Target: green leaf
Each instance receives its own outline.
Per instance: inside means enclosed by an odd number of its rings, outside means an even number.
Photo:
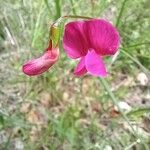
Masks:
[[[3,125],[4,125],[4,118],[2,114],[0,114],[0,124]]]
[[[56,26],[52,26],[51,29],[51,35],[50,39],[52,40],[52,47],[54,48],[58,46],[60,39],[60,27]]]

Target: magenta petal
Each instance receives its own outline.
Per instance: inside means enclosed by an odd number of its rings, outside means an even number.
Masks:
[[[103,55],[111,55],[115,54],[118,49],[120,42],[120,37],[118,32],[116,28],[110,23],[104,20],[100,19],[94,19],[92,20],[86,21],[85,28],[85,32],[87,39],[88,42],[90,46],[90,48],[93,48],[98,54]]]
[[[63,45],[64,49],[69,57],[74,59],[77,58],[81,57],[85,55],[86,55],[88,49],[86,39],[83,28],[84,22],[82,21],[78,21],[74,22],[71,22],[66,25],[65,28],[63,40]]]
[[[74,74],[78,76],[85,75],[83,74],[87,73],[87,70],[85,66],[85,57],[82,57],[79,62],[77,66],[74,71]]]
[[[46,71],[58,60],[59,54],[59,50],[57,49],[53,50],[49,50],[44,53],[41,57],[31,60],[24,64],[22,69],[24,73],[30,76],[38,75],[41,74]]]
[[[98,76],[103,77],[107,75],[106,68],[105,69],[105,64],[103,62],[102,58],[92,49],[93,50],[89,50],[87,55],[85,57],[85,63],[87,71],[91,74],[95,76]]]

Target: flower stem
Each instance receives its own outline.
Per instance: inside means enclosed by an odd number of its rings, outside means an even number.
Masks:
[[[99,79],[101,83],[108,93],[110,97],[111,98],[113,103],[115,104],[113,105],[116,105],[119,111],[123,117],[124,119],[128,124],[132,130],[133,131],[133,135],[137,138],[137,140],[143,144],[146,150],[148,150],[147,146],[145,145],[144,140],[141,135],[137,133],[137,132],[133,127],[128,119],[128,117],[126,115],[119,106],[117,101],[118,101],[111,90],[110,90],[108,82],[103,78],[99,78]]]
[[[121,7],[118,17],[116,23],[116,27],[118,27],[120,22],[120,20],[122,16],[123,12],[125,8],[125,3],[126,5],[127,0],[124,0]]]
[[[99,79],[101,83],[108,93],[110,97],[111,98],[113,103],[115,104],[113,105],[116,105],[119,111],[128,124],[131,128],[135,136],[138,137],[138,136],[135,130],[130,123],[127,117],[119,106],[117,101],[118,101],[111,90],[110,89],[108,84],[106,80],[102,78],[99,78]]]
[[[94,19],[91,17],[82,16],[78,15],[64,15],[66,16],[62,16],[62,18],[74,18],[87,19]]]
[[[91,17],[89,17],[77,15],[65,15],[63,16],[62,16],[55,21],[52,25],[53,26],[57,26],[65,19],[74,18],[87,19],[94,19]]]

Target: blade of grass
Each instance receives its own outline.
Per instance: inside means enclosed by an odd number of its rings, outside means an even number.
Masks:
[[[118,101],[114,94],[113,93],[110,89],[108,82],[103,78],[99,78],[100,81],[104,88],[104,90],[105,88],[108,93],[111,99],[114,104],[115,105],[116,105],[121,114],[124,119],[128,124],[132,130],[134,135],[137,139],[138,141],[138,139],[142,142],[145,147],[146,150],[148,150],[146,145],[145,145],[144,141],[139,134],[137,134],[135,130],[131,124],[127,116],[122,110],[119,106],[117,102]]]
[[[121,7],[119,14],[117,18],[116,25],[116,27],[118,27],[122,16],[123,14],[124,8],[125,10],[125,5],[127,1],[128,0],[124,0]]]
[[[126,150],[129,150],[135,146],[136,144],[140,143],[140,140],[138,138],[136,141],[132,143],[128,146],[124,149]]]
[[[9,148],[12,136],[13,136],[13,132],[11,132],[8,138],[6,143],[5,144],[4,148],[5,150],[9,150]]]
[[[76,10],[74,6],[74,2],[75,1],[71,0],[70,1],[72,7],[71,8],[74,15],[77,15]]]
[[[139,61],[127,52],[126,53],[125,49],[121,48],[121,52],[128,57],[140,67],[143,71],[144,72],[149,76],[150,73],[148,69],[143,66]]]
[[[36,36],[37,38],[38,28],[40,24],[41,17],[44,10],[43,7],[43,1],[42,1],[40,6],[39,11],[37,18],[37,20],[35,24],[33,34],[31,46],[34,47]]]
[[[131,45],[130,45],[126,48],[124,49],[131,48],[132,48],[144,45],[150,45],[150,42],[146,42],[144,43],[139,43]]]
[[[115,106],[116,104],[117,107],[124,119],[126,121],[133,131],[133,132],[137,138],[137,135],[134,129],[130,123],[127,116],[126,115],[119,106],[118,104],[118,100],[117,99],[114,95],[112,91],[110,89],[108,84],[106,80],[102,78],[99,78],[99,79],[101,83],[108,93],[111,99]]]
[[[145,113],[150,113],[150,107],[145,107],[147,108],[141,108],[135,109],[131,111],[128,113],[127,112],[127,116],[140,116],[140,117]]]
[[[55,5],[56,11],[55,20],[59,18],[60,16],[61,18],[61,0],[55,0]]]
[[[95,15],[94,14],[95,2],[96,1],[92,0],[90,1],[91,5],[91,16]]]
[[[52,15],[52,12],[50,7],[48,3],[48,0],[44,0],[46,6],[50,15]]]
[[[82,0],[78,0],[77,2],[76,0],[72,6],[72,9],[75,9],[81,1]],[[70,11],[66,12],[66,15],[69,15],[70,14],[72,10],[68,10]]]

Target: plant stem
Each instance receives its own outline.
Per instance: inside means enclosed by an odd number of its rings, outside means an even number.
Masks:
[[[111,90],[110,90],[108,82],[103,78],[99,78],[99,79],[101,83],[108,93],[110,97],[111,98],[113,103],[115,103],[113,104],[117,106],[117,107],[124,119],[128,124],[132,130],[133,131],[133,135],[136,137],[139,142],[143,143],[146,150],[148,150],[147,146],[144,144],[144,141],[141,136],[137,133],[135,132],[137,132],[132,126],[129,120],[128,121],[128,117],[126,115],[119,106],[117,101],[118,101]]]
[[[125,5],[127,1],[128,0],[124,0],[121,7],[118,17],[116,23],[116,27],[118,27],[119,26],[120,20],[122,16],[125,6]]]
[[[94,19],[91,17],[82,16],[78,15],[64,15],[66,16],[62,16],[62,18],[74,18],[87,19]]]
[[[128,57],[138,65],[143,71],[144,72],[147,74],[148,77],[150,74],[149,70],[142,65],[138,60],[125,51],[125,49],[121,48],[121,52]]]
[[[72,11],[75,16],[77,14],[75,8],[73,7],[74,5],[74,1],[72,0],[70,0],[70,2],[72,6]]]
[[[61,16],[61,0],[55,0],[55,4],[56,12],[55,19],[56,19]]]
[[[134,129],[130,123],[127,117],[119,106],[117,101],[118,101],[111,90],[110,90],[109,86],[107,82],[104,78],[99,78],[99,79],[101,83],[108,93],[110,97],[111,98],[113,103],[115,104],[113,105],[116,105],[121,114],[131,128],[132,129],[135,136],[138,137]]]
[[[65,15],[63,16],[62,16],[55,21],[52,25],[53,26],[58,26],[64,19],[73,18],[87,19],[94,19],[91,17],[82,16],[76,15]]]
[[[49,4],[48,5],[48,0],[44,0],[46,6],[50,15],[52,15],[52,11]]]
[[[144,42],[146,43],[141,43],[130,45],[127,47],[125,47],[125,49],[130,48],[134,47],[132,48],[144,45],[150,45],[150,42]]]

